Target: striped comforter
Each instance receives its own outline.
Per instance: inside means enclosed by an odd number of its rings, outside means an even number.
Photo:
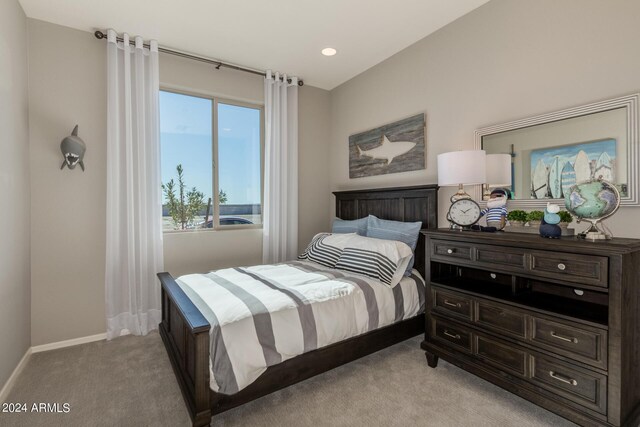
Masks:
[[[176,281],[211,324],[210,349],[211,389],[222,394],[234,394],[246,387],[258,378],[268,367],[309,351],[415,316],[424,310],[424,282],[416,272],[392,288],[374,279],[365,276],[328,268],[309,261],[296,261],[283,264],[224,269],[205,274],[193,274],[179,277]]]

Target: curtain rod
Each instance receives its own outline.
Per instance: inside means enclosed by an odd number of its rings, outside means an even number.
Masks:
[[[217,60],[202,56],[192,54],[159,46],[157,51],[164,53],[202,62],[214,65],[216,69],[220,69],[222,67],[245,72],[266,77],[267,73],[265,72],[243,67]],[[98,39],[106,39],[107,35],[103,32],[99,30],[94,32],[94,36]],[[299,79],[297,84],[302,87],[304,84],[303,80]],[[118,42],[124,42],[123,38],[119,36],[116,38]],[[286,82],[291,83],[291,79],[289,77]],[[149,44],[144,44],[144,47],[149,48]],[[134,44],[133,39],[129,43]]]

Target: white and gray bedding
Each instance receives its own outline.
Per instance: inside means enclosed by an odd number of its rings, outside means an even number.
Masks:
[[[205,274],[194,274],[182,276],[176,280],[178,284],[210,323],[210,353],[211,389],[222,394],[234,394],[251,384],[269,367],[301,354],[416,316],[424,310],[424,281],[415,270],[393,287],[368,276],[329,268],[311,261],[296,261],[282,264],[225,269]]]

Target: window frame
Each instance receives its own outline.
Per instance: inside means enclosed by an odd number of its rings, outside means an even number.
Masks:
[[[264,213],[264,177],[265,155],[265,127],[264,104],[219,96],[206,93],[174,88],[165,86],[160,86],[160,91],[199,98],[206,99],[212,102],[212,177],[212,218],[213,224],[212,228],[205,228],[189,230],[163,230],[164,233],[204,232],[247,229],[262,229]],[[229,105],[259,110],[260,126],[260,203],[261,212],[260,215],[261,219],[260,224],[238,224],[220,225],[219,183],[218,156],[218,144],[219,140],[218,123],[218,104]]]

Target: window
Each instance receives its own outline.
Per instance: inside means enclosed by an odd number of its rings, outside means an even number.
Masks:
[[[164,91],[160,91],[160,104],[161,173],[163,188],[163,230],[209,229],[249,226],[262,223],[261,209],[262,205],[263,125],[263,111],[261,106],[214,98]]]

